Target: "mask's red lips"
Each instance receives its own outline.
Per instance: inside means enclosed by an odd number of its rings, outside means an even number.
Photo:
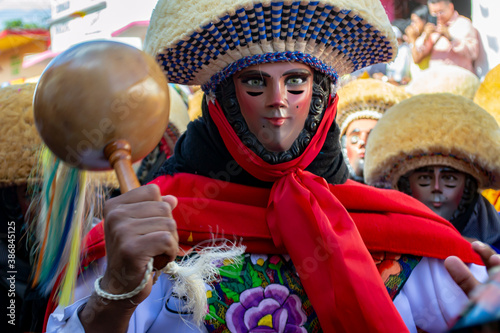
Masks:
[[[273,125],[276,126],[280,126],[284,124],[287,118],[277,117],[267,117],[263,119],[265,119]]]

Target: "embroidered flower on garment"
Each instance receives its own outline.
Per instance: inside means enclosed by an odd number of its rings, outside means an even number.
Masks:
[[[402,255],[393,253],[386,252],[380,251],[382,252],[375,252],[371,253],[376,265],[384,283],[388,280],[390,276],[395,275],[400,275],[402,268],[398,261]]]
[[[290,295],[289,291],[286,287],[272,283],[265,288],[259,287],[249,289],[241,293],[240,298],[240,302],[231,304],[226,314],[226,320],[228,329],[234,333],[259,332],[278,332],[305,333],[306,329],[302,326],[306,321],[307,318],[302,308],[301,302],[298,296],[294,295]]]
[[[264,254],[251,254],[250,258],[252,263],[252,264],[256,265],[263,266],[265,262],[268,258],[268,256]]]

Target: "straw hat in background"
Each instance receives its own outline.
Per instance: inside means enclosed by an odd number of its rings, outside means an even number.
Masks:
[[[458,66],[452,65],[439,65],[441,66],[432,67],[421,72],[419,76],[411,81],[406,87],[406,91],[411,94],[414,95],[430,93],[442,93],[446,92],[466,97],[472,100],[480,84],[479,78],[474,74],[468,70]]]
[[[34,123],[32,102],[36,84],[32,83],[8,86],[0,89],[0,129],[0,187],[5,187],[24,184],[31,182],[41,181],[40,176],[33,172],[38,163],[37,158],[39,152],[43,145]],[[119,186],[114,172],[89,172],[87,173],[92,180],[109,188],[118,188]]]
[[[487,73],[483,81],[480,85],[474,97],[474,102],[485,109],[487,111],[494,117],[498,124],[500,124],[500,66],[499,64]],[[485,189],[482,193],[488,200],[488,201],[494,205],[496,210],[500,212],[500,191],[492,189]]]
[[[337,116],[336,120],[339,125],[341,132],[341,136],[344,135],[349,125],[354,121],[360,119],[380,119],[387,109],[400,102],[405,99],[411,96],[401,88],[391,84],[375,79],[368,78],[366,79],[356,79],[346,84],[337,91],[339,98],[337,109]]]

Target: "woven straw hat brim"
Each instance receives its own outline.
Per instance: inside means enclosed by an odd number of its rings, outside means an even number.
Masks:
[[[493,116],[500,125],[500,65],[498,65],[490,70],[486,75],[483,82],[480,85],[474,97],[474,102],[481,106]]]
[[[410,94],[406,93],[403,89],[392,84],[374,79],[368,78],[366,79],[357,79],[349,82],[338,90],[339,100],[337,110],[337,116],[336,120],[340,127],[341,131],[341,136],[344,135],[350,123],[359,119],[380,119],[386,110],[405,99],[409,98]]]
[[[395,187],[400,177],[409,171],[425,165],[447,165],[467,173],[476,178],[480,188],[500,188],[500,128],[492,116],[486,111],[465,97],[446,93],[417,95],[401,102],[388,110],[380,120],[370,134],[366,150],[364,176],[368,184]]]
[[[267,1],[233,0],[160,0],[153,12],[145,42],[145,50],[156,58],[170,82],[191,85],[204,85],[204,89],[210,91],[219,82],[210,82],[211,77],[225,69],[231,64],[238,63],[234,67],[216,80],[221,80],[243,67],[264,60],[254,58],[267,54],[282,54],[281,58],[272,58],[264,61],[302,61],[329,75],[331,70],[340,76],[372,64],[391,61],[397,53],[397,44],[389,20],[379,0]]]

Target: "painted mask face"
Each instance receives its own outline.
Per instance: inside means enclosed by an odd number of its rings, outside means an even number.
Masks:
[[[373,119],[359,119],[351,122],[347,128],[346,133],[346,145],[347,157],[356,175],[363,178],[364,160],[366,145],[371,130],[375,127],[377,120]]]
[[[299,63],[269,63],[250,66],[234,74],[233,79],[241,112],[250,130],[268,151],[277,152],[288,150],[297,138],[302,130],[309,112],[312,95],[313,71],[309,66]]]
[[[457,209],[463,194],[465,183],[465,174],[453,168],[444,166],[427,166],[415,170],[409,177],[410,187],[412,192],[412,196],[423,203],[437,214],[449,221],[450,221],[454,213]]]

